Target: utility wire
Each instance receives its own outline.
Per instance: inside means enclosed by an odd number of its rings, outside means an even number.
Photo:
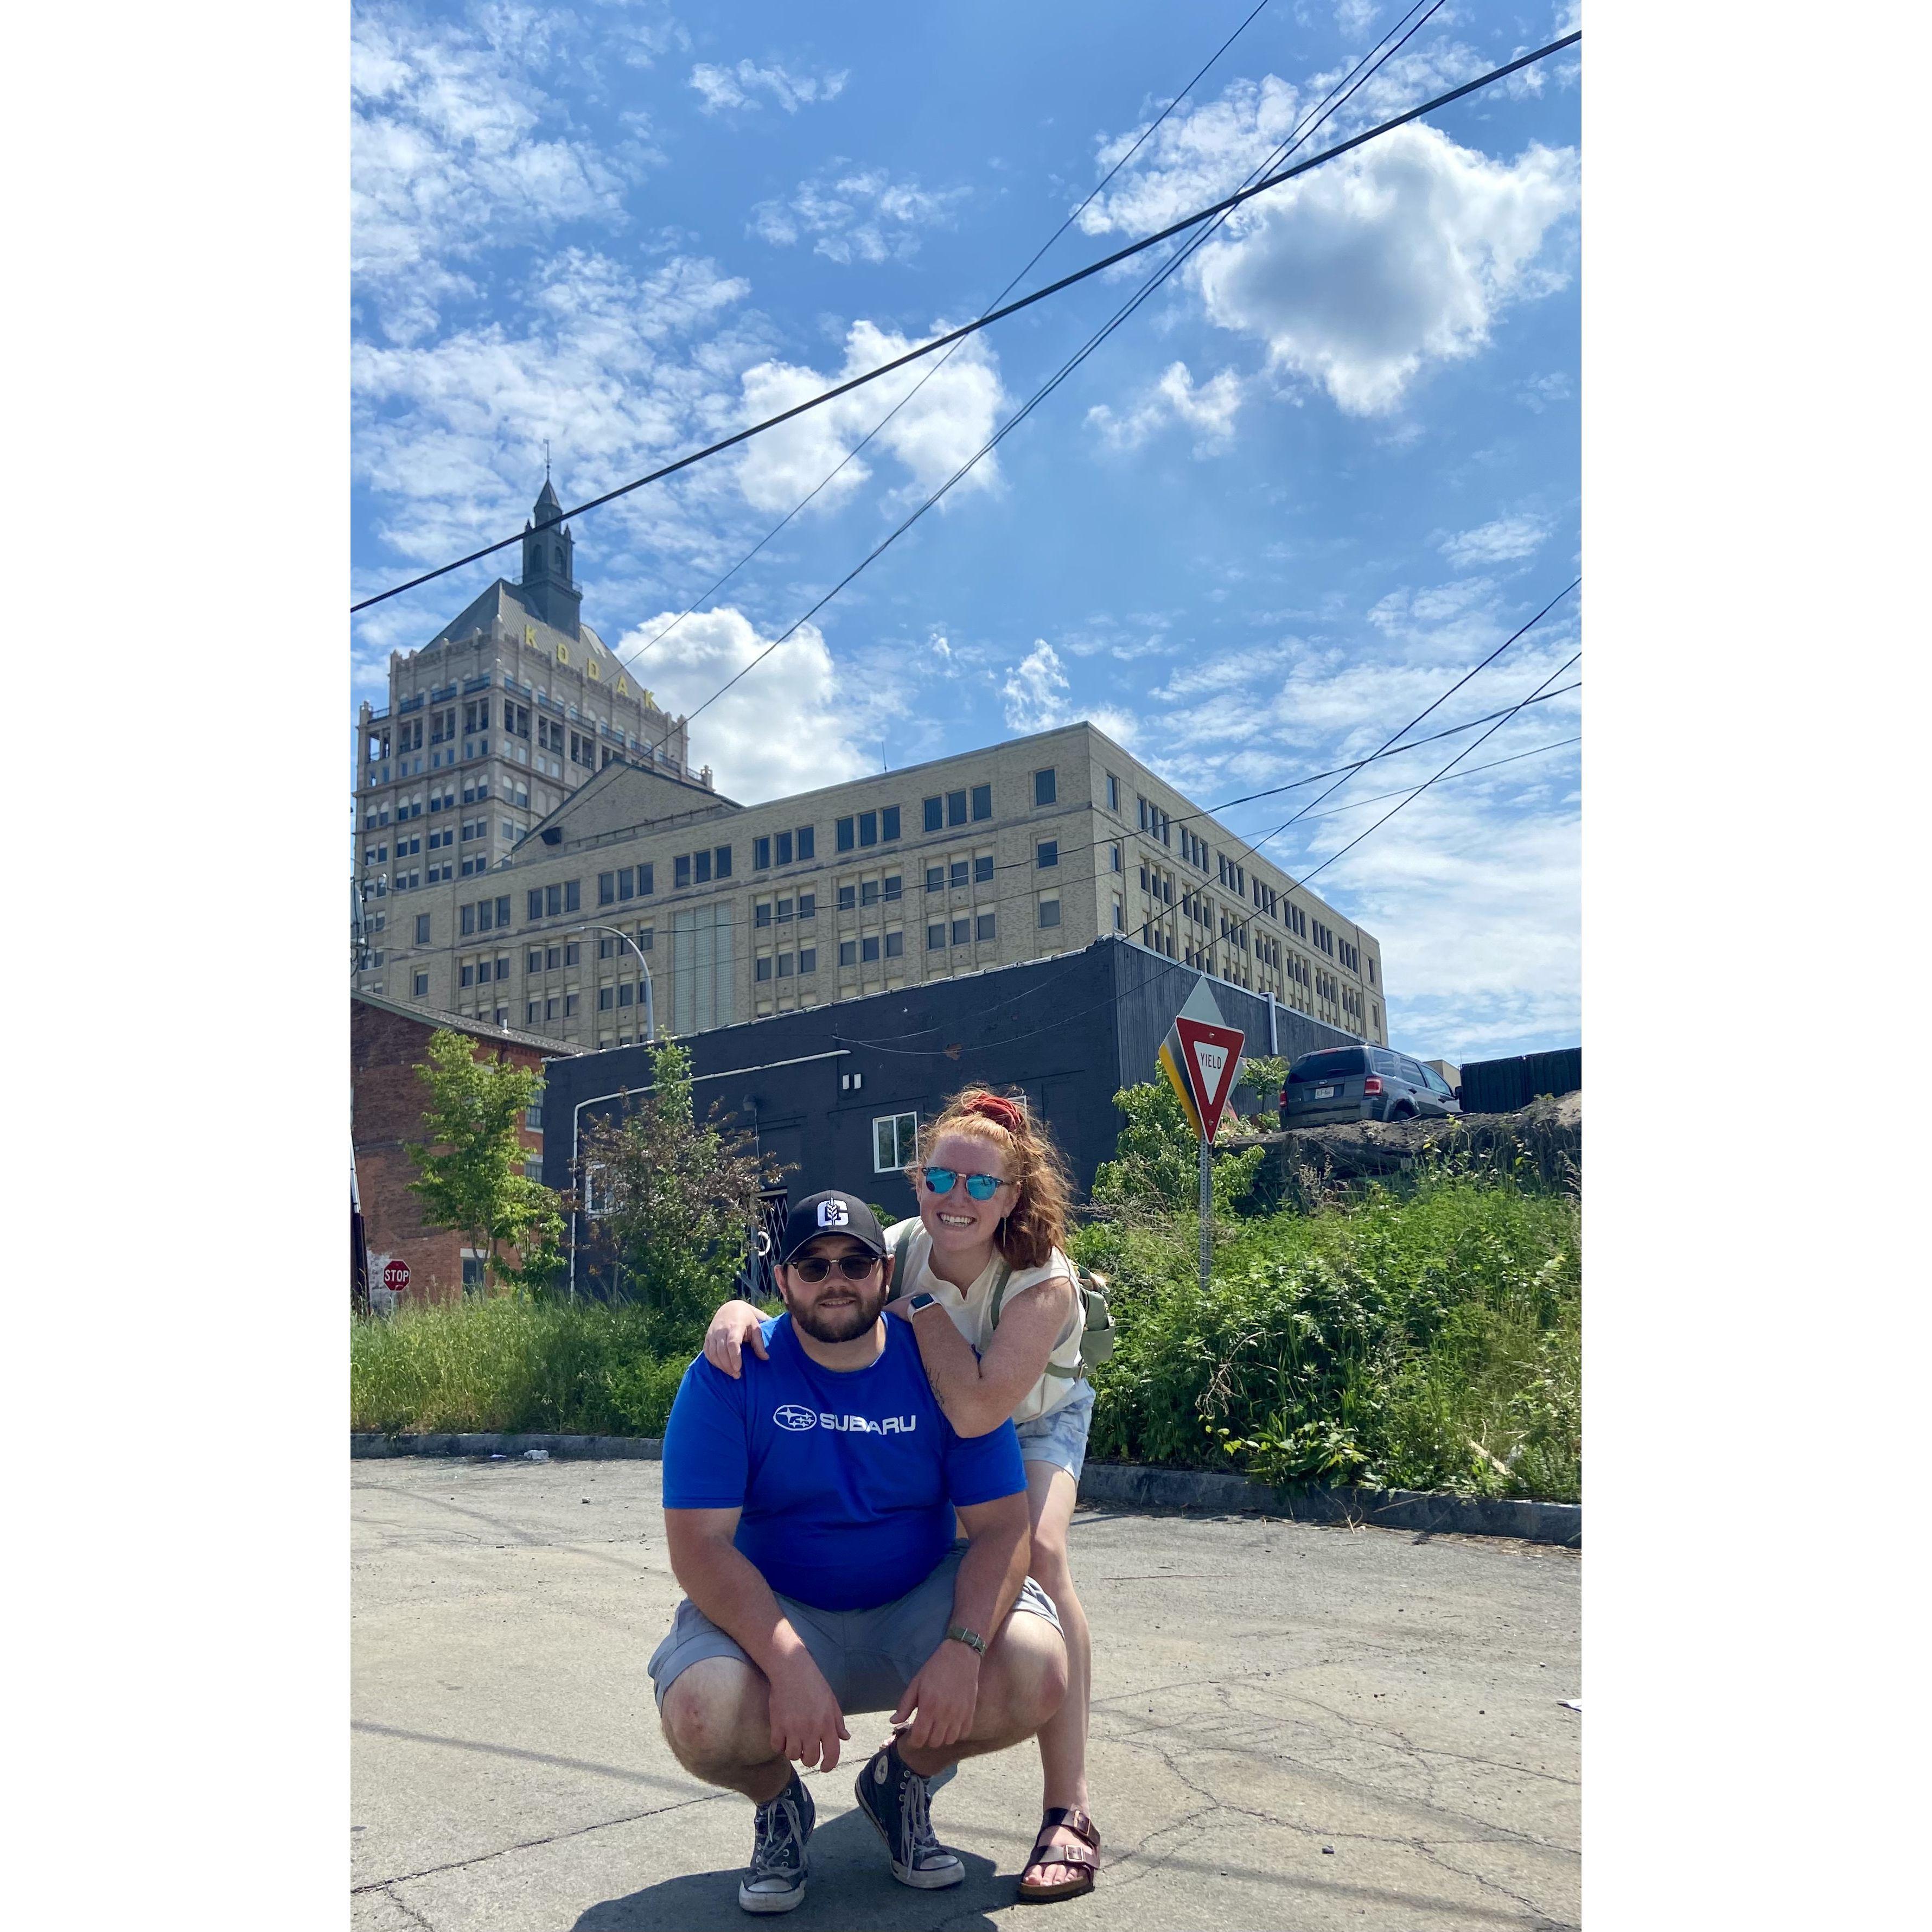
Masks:
[[[811,607],[670,730],[652,751],[653,758],[675,735],[785,643],[928,512],[987,454],[1014,430],[1210,237],[1226,218],[1225,212],[1178,248],[973,454]],[[1342,82],[1338,84],[1262,166],[1265,168],[1301,142],[1333,114],[1437,11],[1444,0],[1436,0],[1390,46],[1388,34]]]
[[[1280,170],[1012,302],[989,309],[985,314],[770,418],[687,454],[565,512],[560,520],[578,518],[646,485],[686,469],[991,326],[1287,182],[1509,76],[1580,41],[1580,29],[1340,142],[1308,160]],[[351,604],[352,615],[520,542],[520,531]]]
[[[1402,798],[1401,802],[1297,882],[1305,888],[1309,880],[1317,876],[1438,782],[1446,778],[1452,770],[1513,717],[1522,706],[1516,706],[1432,776]],[[1580,651],[1540,682],[1531,698],[1542,694],[1546,686],[1579,662]]]
[[[921,375],[918,381],[840,460],[832,470],[732,566],[693,598],[687,608],[620,662],[634,668],[638,659],[681,625],[734,578],[821,494],[945,366],[961,345],[956,342]],[[1270,2],[1260,0],[1241,22],[1042,244],[990,301],[986,308],[998,307],[1079,218]]]
[[[1455,773],[1448,782],[1471,777],[1557,749],[1582,742],[1581,734],[1576,734]],[[1359,810],[1364,806],[1403,795],[1400,789],[1363,798],[1325,812],[1308,814],[1309,822],[1312,823]]]

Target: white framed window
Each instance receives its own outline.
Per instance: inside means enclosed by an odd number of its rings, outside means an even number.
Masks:
[[[584,1170],[584,1211],[588,1217],[597,1217],[608,1213],[611,1204],[605,1180],[605,1168],[600,1164],[589,1164]]]
[[[916,1112],[874,1118],[872,1124],[875,1173],[896,1172],[908,1165],[916,1155],[917,1118]]]

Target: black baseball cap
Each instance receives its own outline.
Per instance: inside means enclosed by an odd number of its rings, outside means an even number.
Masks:
[[[775,1258],[778,1264],[787,1264],[796,1252],[820,1234],[836,1234],[849,1237],[876,1256],[884,1257],[888,1252],[887,1244],[873,1213],[866,1203],[843,1192],[832,1190],[814,1194],[791,1208]]]

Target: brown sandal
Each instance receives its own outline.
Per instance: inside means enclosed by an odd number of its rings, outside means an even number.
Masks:
[[[1090,1816],[1082,1808],[1052,1808],[1044,1812],[1041,1829],[1019,1882],[1018,1896],[1022,1901],[1043,1903],[1086,1894],[1094,1890],[1100,1844],[1100,1834]],[[1082,1876],[1051,1886],[1028,1886],[1024,1874],[1038,1867],[1057,1864],[1076,1868]],[[1047,1844],[1048,1833],[1058,1827],[1066,1827],[1085,1841],[1084,1846]]]

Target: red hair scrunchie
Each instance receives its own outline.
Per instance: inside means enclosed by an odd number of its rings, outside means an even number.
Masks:
[[[980,1094],[962,1103],[964,1109],[988,1118],[1012,1134],[1018,1135],[1023,1129],[1025,1118],[1021,1108],[1012,1100],[991,1094]]]

